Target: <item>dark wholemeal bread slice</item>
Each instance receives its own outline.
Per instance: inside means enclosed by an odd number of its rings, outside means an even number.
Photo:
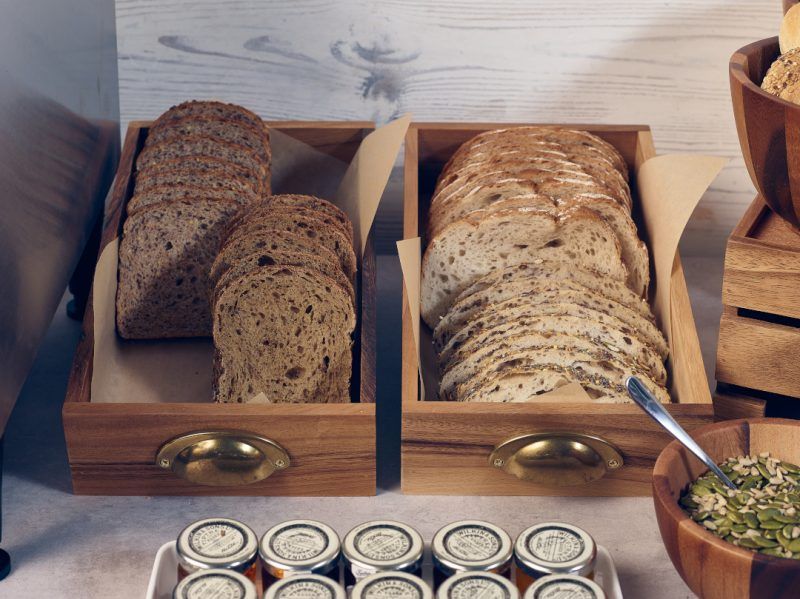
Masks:
[[[246,168],[227,160],[212,156],[206,156],[199,155],[167,159],[149,165],[135,173],[136,191],[144,191],[152,187],[181,182],[190,182],[195,185],[230,186],[231,178],[243,186],[248,187],[261,196],[269,195],[269,188],[265,186],[264,180],[257,174]]]
[[[203,187],[191,185],[176,184],[157,187],[152,187],[143,192],[136,192],[127,203],[126,210],[129,215],[147,206],[161,202],[177,200],[206,199],[220,199],[234,201],[240,204],[246,204],[258,201],[259,197],[250,188],[238,189],[233,189],[222,187]]]
[[[264,122],[260,117],[251,111],[239,105],[210,100],[192,100],[173,106],[162,114],[150,127],[151,131],[169,125],[172,121],[184,119],[188,117],[214,117],[236,122],[243,122],[255,127],[265,127]]]
[[[211,315],[208,298],[208,272],[216,255],[222,233],[238,207],[237,202],[224,200],[176,200],[148,206],[129,216],[125,222],[119,248],[119,277],[116,301],[117,332],[125,339],[146,339],[208,336],[211,332]]]
[[[275,266],[261,268],[230,281],[217,295],[214,310],[215,381],[214,396],[216,401],[246,403],[259,393],[264,393],[270,402],[279,403],[349,402],[349,377],[352,367],[351,343],[355,322],[354,306],[344,289],[315,269],[295,266]]]
[[[572,264],[577,268],[588,268],[596,270],[613,279],[624,281],[627,277],[627,271],[621,258],[619,243],[613,230],[596,213],[582,209],[576,209],[557,217],[545,212],[514,209],[485,214],[478,210],[447,227],[431,240],[425,252],[422,264],[421,295],[421,315],[429,326],[434,327],[451,306],[458,294],[487,273],[498,268],[545,259]]]
[[[241,144],[196,135],[167,140],[146,147],[139,153],[136,163],[137,170],[142,171],[153,165],[167,160],[191,157],[214,157],[229,161],[250,173],[261,183],[260,190],[267,192],[270,187],[270,166],[260,159],[253,150]]]
[[[220,117],[193,116],[175,120],[171,120],[160,127],[149,131],[145,141],[145,148],[166,141],[174,141],[182,137],[203,136],[244,145],[251,149],[265,164],[269,164],[271,160],[271,153],[269,141],[269,133],[267,127],[256,127],[244,121],[233,121]]]

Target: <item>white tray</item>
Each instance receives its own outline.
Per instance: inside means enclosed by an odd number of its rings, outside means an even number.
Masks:
[[[163,545],[157,552],[145,599],[171,599],[173,590],[177,583],[177,572],[178,562],[175,540]],[[595,580],[605,591],[608,599],[623,599],[616,568],[611,555],[605,547],[599,545],[595,575]]]

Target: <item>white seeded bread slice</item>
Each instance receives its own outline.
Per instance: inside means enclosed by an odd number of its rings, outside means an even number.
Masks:
[[[259,200],[259,196],[251,189],[247,187],[238,190],[222,187],[201,187],[190,185],[176,184],[150,188],[146,191],[134,194],[126,205],[126,210],[129,215],[140,209],[152,204],[167,201],[201,199],[221,199],[234,201],[240,204],[254,203]]]
[[[164,173],[172,171],[208,171],[205,176],[213,176],[212,172],[232,176],[243,184],[247,185],[259,195],[269,195],[269,180],[264,180],[260,173],[255,173],[250,169],[225,159],[208,155],[191,155],[174,158],[169,158],[150,164],[138,170],[136,174],[136,183],[140,191],[145,191],[142,187],[148,179],[155,176],[155,173]]]
[[[243,257],[262,251],[301,251],[313,254],[337,267],[341,268],[339,259],[333,251],[324,246],[317,240],[303,235],[274,230],[266,229],[244,235],[231,237],[224,240],[211,268],[209,277],[213,285],[233,264]]]
[[[643,316],[654,321],[650,307],[644,299],[636,294],[622,282],[608,278],[598,271],[587,268],[580,268],[573,264],[550,260],[538,260],[534,262],[518,264],[491,271],[467,288],[458,296],[454,305],[467,310],[479,310],[486,301],[492,299],[494,295],[481,295],[481,292],[496,287],[498,295],[510,297],[515,294],[514,290],[506,292],[501,289],[504,285],[529,284],[532,279],[551,280],[570,280],[601,293],[635,310]]]
[[[499,337],[479,347],[471,347],[469,353],[460,351],[455,354],[440,377],[439,397],[443,400],[455,400],[455,390],[458,385],[475,378],[500,360],[508,360],[520,358],[537,359],[551,349],[570,349],[591,355],[594,360],[617,365],[632,372],[640,372],[643,368],[623,354],[615,352],[586,336],[552,332],[527,332]]]
[[[266,128],[262,119],[251,111],[241,106],[212,100],[192,100],[173,106],[162,114],[150,127],[151,132],[168,125],[173,121],[180,120],[190,117],[213,117],[235,122],[243,122],[258,128]]]
[[[629,360],[642,365],[658,383],[666,381],[666,372],[662,358],[656,350],[644,342],[622,322],[612,316],[574,304],[548,304],[517,307],[490,313],[484,317],[471,321],[450,339],[447,345],[439,351],[439,361],[443,371],[451,361],[452,356],[475,337],[490,341],[509,334],[528,332],[552,332],[586,336],[615,352],[625,355]]]
[[[612,229],[596,214],[590,211],[578,209],[557,217],[544,212],[515,209],[486,214],[477,211],[447,227],[431,241],[425,252],[422,264],[421,297],[421,314],[427,324],[433,328],[464,289],[492,270],[539,259],[548,259],[572,264],[577,268],[592,268],[613,279],[624,281],[628,275],[620,255],[619,243]]]
[[[271,152],[269,142],[269,131],[264,127],[256,127],[244,121],[232,121],[221,117],[191,116],[181,119],[171,120],[164,125],[149,132],[145,142],[146,147],[154,145],[164,141],[173,141],[180,137],[195,136],[203,136],[244,145],[252,149],[265,164],[271,163]]]
[[[214,311],[215,381],[214,395],[217,402],[246,403],[261,391],[273,403],[341,403],[349,401],[349,378],[352,367],[351,349],[355,318],[353,304],[344,289],[315,269],[302,267],[275,266],[262,268],[239,277],[228,283],[217,296]]]
[[[119,251],[119,276],[116,303],[116,318],[118,334],[126,339],[147,339],[209,336],[211,332],[211,315],[208,297],[209,293],[208,272],[217,252],[222,232],[238,207],[237,202],[221,200],[175,200],[145,207],[125,220]]]
[[[251,173],[242,178],[242,173],[247,173],[245,169],[230,162],[211,157],[196,157],[174,160],[169,160],[162,163],[151,165],[147,168],[136,173],[134,193],[145,193],[151,189],[174,185],[188,185],[212,189],[228,189],[245,193],[250,192],[260,192],[261,182],[255,180]]]
[[[654,348],[663,356],[668,355],[668,346],[663,335],[653,322],[642,316],[637,312],[603,295],[581,285],[566,281],[553,281],[549,283],[533,285],[526,288],[522,286],[518,287],[519,292],[507,297],[502,295],[495,298],[495,303],[485,303],[480,316],[486,316],[490,313],[516,307],[569,303],[599,311],[617,318],[633,331],[646,343]],[[439,347],[444,347],[450,339],[474,317],[474,313],[466,317],[451,310],[447,313],[434,330],[434,342]]]
[[[631,402],[624,385],[625,371],[606,365],[601,365],[591,360],[591,355],[582,355],[579,351],[554,350],[540,360],[513,360],[498,367],[491,376],[461,385],[456,392],[460,401],[483,402],[525,402],[536,401],[538,396],[572,382],[579,382],[596,403],[627,403]],[[657,384],[639,372],[638,377],[660,402],[669,403],[671,398],[663,386]]]

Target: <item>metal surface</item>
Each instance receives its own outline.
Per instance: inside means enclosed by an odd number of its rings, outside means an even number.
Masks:
[[[163,469],[170,469],[175,475],[197,484],[212,486],[234,486],[250,484],[266,479],[276,471],[290,467],[290,458],[285,449],[276,442],[260,436],[237,431],[210,431],[192,433],[173,439],[161,447],[156,458],[156,464]]]
[[[736,485],[729,479],[708,455],[666,410],[662,405],[636,377],[631,376],[626,379],[626,386],[629,394],[636,404],[640,407],[709,468],[723,483],[731,489],[737,490]]]
[[[583,434],[567,432],[544,432],[513,437],[496,446],[490,455],[489,464],[521,479],[549,486],[570,486],[586,484],[603,477],[608,471],[620,468],[623,464],[623,459],[619,451],[609,443],[601,438]]]

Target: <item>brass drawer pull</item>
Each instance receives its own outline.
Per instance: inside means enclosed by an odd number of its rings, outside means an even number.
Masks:
[[[571,486],[585,484],[601,478],[609,471],[621,468],[623,464],[623,459],[619,451],[609,443],[601,438],[578,433],[564,432],[544,432],[513,437],[496,446],[489,458],[489,464],[521,479],[549,486]]]
[[[209,431],[189,433],[168,441],[160,448],[156,457],[156,464],[163,469],[168,469],[178,476],[196,484],[214,486],[237,486],[251,484],[267,478],[276,471],[288,468],[290,464],[290,458],[285,449],[276,442],[261,436],[239,431]]]

